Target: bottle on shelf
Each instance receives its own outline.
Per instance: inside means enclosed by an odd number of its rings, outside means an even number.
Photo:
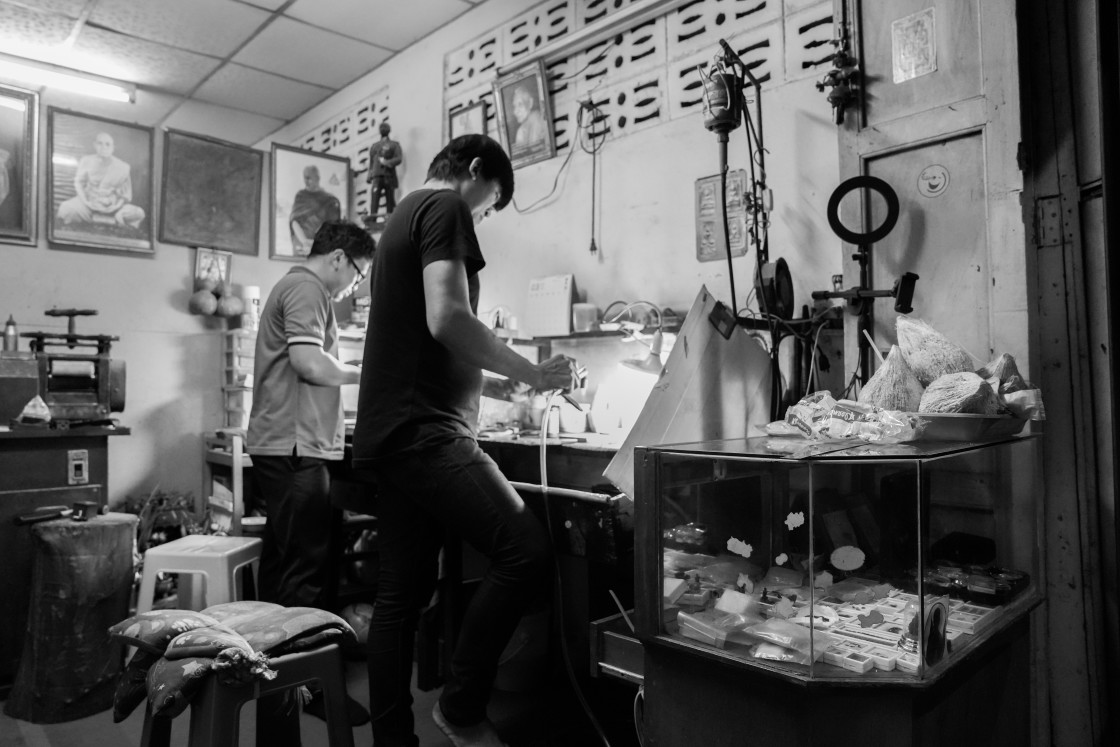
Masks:
[[[3,342],[3,351],[17,351],[19,338],[18,329],[12,315],[10,315],[4,327]]]

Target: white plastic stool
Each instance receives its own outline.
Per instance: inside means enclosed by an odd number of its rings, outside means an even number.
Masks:
[[[137,613],[151,610],[154,600],[157,573],[180,573],[180,608],[200,610],[205,607],[238,600],[237,572],[241,568],[260,559],[262,542],[260,538],[201,535],[188,535],[181,538],[149,549],[145,552],[142,579],[137,601]],[[205,577],[205,604],[202,600],[202,594],[187,592],[193,586],[185,582],[189,575],[199,574]],[[190,606],[182,607],[188,596]]]

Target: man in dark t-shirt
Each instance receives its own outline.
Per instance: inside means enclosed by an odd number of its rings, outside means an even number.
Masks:
[[[496,141],[484,135],[466,135],[453,140],[433,159],[424,186],[403,199],[385,226],[371,273],[371,303],[354,439],[354,467],[371,469],[377,485],[379,572],[377,598],[367,640],[371,710],[375,747],[417,746],[410,696],[414,636],[420,610],[430,602],[437,577],[439,551],[447,526],[490,559],[490,567],[466,608],[443,692],[431,715],[455,747],[499,747],[502,743],[485,714],[499,658],[535,590],[545,583],[550,556],[546,531],[476,441],[475,424],[486,369],[544,391],[572,387],[576,363],[560,355],[535,366],[502,342],[476,317],[480,270],[486,265],[473,226],[512,200],[513,174],[509,158]]]

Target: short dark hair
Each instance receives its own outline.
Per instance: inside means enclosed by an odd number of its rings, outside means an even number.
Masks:
[[[437,154],[431,163],[427,175],[428,180],[437,180],[452,181],[470,176],[469,167],[475,158],[481,159],[482,164],[479,176],[487,181],[494,180],[499,181],[500,197],[493,209],[501,210],[512,200],[514,191],[514,179],[511,161],[501,145],[490,136],[478,134],[467,134],[455,138]]]
[[[348,257],[354,260],[372,258],[375,251],[375,241],[367,231],[351,221],[345,220],[325,221],[316,232],[309,256],[325,255],[337,249],[341,248]]]

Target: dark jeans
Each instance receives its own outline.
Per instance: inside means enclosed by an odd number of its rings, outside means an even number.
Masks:
[[[374,747],[416,747],[411,690],[414,639],[419,613],[431,600],[438,574],[438,556],[446,528],[456,533],[491,561],[488,569],[466,608],[440,700],[441,711],[452,724],[470,726],[483,720],[500,656],[530,601],[548,581],[550,550],[547,532],[495,465],[473,439],[462,438],[448,444],[427,448],[420,452],[381,460],[373,469],[379,490],[378,513],[379,572],[377,597],[367,646]]]
[[[319,458],[292,456],[281,457],[252,455],[253,475],[268,512],[259,568],[259,593],[261,600],[283,605],[325,608],[331,597],[336,572],[330,551],[333,511],[329,501],[330,480],[327,461]],[[259,699],[257,705],[257,747],[297,747],[301,745],[298,708],[294,691]]]

